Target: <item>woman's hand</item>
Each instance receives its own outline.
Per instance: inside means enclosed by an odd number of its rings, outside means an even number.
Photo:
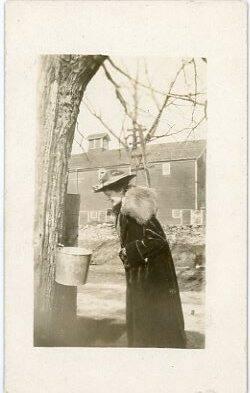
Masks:
[[[122,261],[125,268],[125,269],[130,267],[130,266],[128,262],[126,250],[125,248],[122,248],[119,253],[119,256]]]

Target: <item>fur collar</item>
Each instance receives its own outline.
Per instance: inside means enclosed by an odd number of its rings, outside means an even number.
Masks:
[[[140,224],[145,224],[152,216],[156,214],[157,210],[156,194],[154,190],[150,188],[137,186],[131,186],[125,195],[122,201],[121,212],[123,214],[128,215],[136,220]]]

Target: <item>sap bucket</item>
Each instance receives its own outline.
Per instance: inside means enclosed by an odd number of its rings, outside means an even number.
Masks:
[[[57,283],[70,286],[78,286],[83,285],[86,283],[92,252],[86,249],[77,247],[61,247],[57,249],[56,262],[56,277],[55,279]]]

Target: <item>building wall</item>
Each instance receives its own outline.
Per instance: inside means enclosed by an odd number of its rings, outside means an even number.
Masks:
[[[149,172],[150,170],[151,187],[157,189],[159,210],[158,215],[159,219],[164,223],[174,225],[178,225],[182,224],[184,219],[184,223],[190,224],[191,218],[191,210],[195,210],[195,160],[184,160],[182,161],[174,161],[162,163],[155,163],[150,165]],[[136,181],[137,185],[145,185],[145,176],[143,171],[138,171]]]
[[[198,208],[200,209],[205,208],[206,204],[206,153],[204,152],[202,156],[197,160],[197,172],[198,192]]]
[[[164,164],[160,163],[155,164],[150,168],[151,182],[151,186],[157,190],[159,211],[158,216],[163,223],[171,225],[191,224],[191,211],[195,209],[195,160],[187,160],[185,161],[175,161],[169,162],[167,167],[164,168]]]
[[[158,196],[158,201],[159,209],[158,216],[162,223],[173,225],[179,225],[200,224],[204,223],[204,211],[196,210],[195,160],[185,160],[181,161],[176,161],[150,164],[150,169],[151,187],[156,189]],[[92,186],[98,183],[98,169],[69,173],[68,186],[68,193],[73,194],[80,194],[80,202],[79,225],[84,225],[89,222],[102,222],[109,221],[110,217],[107,212],[110,208],[110,204],[103,193],[93,193]],[[198,181],[197,186],[198,210],[202,206],[205,193],[203,189],[199,190],[200,186],[204,188],[203,182],[205,158],[197,165],[197,173]],[[134,181],[135,185],[145,185],[145,176],[143,171],[139,170]],[[118,167],[125,172],[129,172],[130,166]]]

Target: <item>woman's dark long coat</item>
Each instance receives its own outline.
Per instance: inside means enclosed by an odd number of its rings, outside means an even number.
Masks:
[[[185,348],[185,338],[184,323],[179,291],[175,270],[171,253],[165,234],[159,222],[154,214],[145,222],[141,223],[130,215],[126,213],[126,209],[120,209],[117,219],[117,224],[120,235],[121,248],[126,249],[127,262],[129,266],[126,270],[127,291],[126,292],[126,312],[128,343],[130,347],[154,347]]]

